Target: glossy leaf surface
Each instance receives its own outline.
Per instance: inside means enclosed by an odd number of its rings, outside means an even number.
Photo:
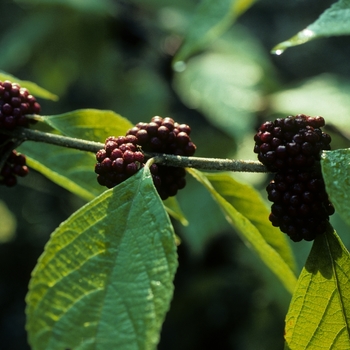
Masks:
[[[332,203],[335,207],[338,214],[350,225],[350,149],[340,149],[338,150],[323,152],[322,157],[322,170],[327,192],[330,198]]]
[[[215,189],[205,174],[193,169],[188,171],[200,182],[207,188],[223,211],[228,221],[237,232],[246,244],[246,245],[252,249],[267,266],[280,280],[287,290],[292,294],[297,280],[293,272],[288,264],[274,248],[269,244],[259,231],[255,224],[248,219],[244,214],[239,211],[239,207],[236,208]]]
[[[289,39],[276,45],[272,50],[272,53],[279,55],[283,53],[287,48],[298,45],[303,44],[315,39],[324,37],[344,35],[350,35],[350,2],[347,0],[340,0],[335,3],[328,9],[313,23]]]
[[[306,264],[301,273],[286,318],[285,341],[285,350],[314,349],[330,349],[345,350],[350,348],[350,335],[349,331],[350,317],[350,255],[333,229],[329,228],[327,233],[316,238]]]
[[[154,188],[149,170],[145,169],[112,190],[107,191],[83,207],[60,225],[52,235],[33,273],[27,297],[27,327],[30,343],[33,350],[68,349],[155,349],[159,339],[159,332],[173,295],[173,280],[177,265],[176,249],[173,229],[159,197]]]

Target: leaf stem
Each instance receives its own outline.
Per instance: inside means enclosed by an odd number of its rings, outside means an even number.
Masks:
[[[264,165],[257,161],[247,160],[222,159],[218,158],[189,157],[167,154],[144,152],[146,158],[154,158],[154,162],[157,163],[169,166],[180,167],[187,167],[205,170],[217,170],[224,171],[268,173],[269,172]],[[56,145],[95,153],[104,147],[103,143],[96,142],[75,138],[53,134],[31,129],[18,127],[13,130],[0,130],[1,133],[15,137],[23,141],[27,140],[39,142],[43,142]]]

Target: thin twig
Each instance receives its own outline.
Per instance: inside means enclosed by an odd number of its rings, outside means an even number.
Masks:
[[[154,158],[154,162],[168,166],[181,167],[188,167],[205,170],[235,171],[236,172],[269,172],[264,165],[257,161],[247,160],[221,159],[217,158],[189,157],[166,154],[144,152],[146,159]],[[104,147],[103,143],[96,142],[48,133],[43,132],[26,128],[17,128],[11,131],[0,130],[0,132],[22,140],[27,140],[39,142],[43,142],[56,145],[95,153]]]

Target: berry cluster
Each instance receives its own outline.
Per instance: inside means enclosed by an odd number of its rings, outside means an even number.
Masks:
[[[17,126],[28,127],[30,123],[35,123],[34,120],[26,118],[26,114],[39,114],[41,108],[35,97],[30,94],[26,88],[23,88],[18,84],[7,80],[3,82],[0,81],[0,130],[2,129],[11,130]],[[26,165],[26,159],[24,155],[19,154],[14,150],[15,144],[10,136],[0,134],[0,185],[5,185],[9,187],[14,186],[17,182],[16,176],[22,177],[28,175],[28,168]]]
[[[0,185],[4,185],[8,187],[16,186],[17,180],[16,176],[23,177],[27,175],[29,171],[26,165],[26,159],[24,155],[18,153],[13,149],[10,154],[6,160],[0,172]]]
[[[320,163],[321,150],[329,150],[331,139],[329,135],[323,132],[320,128],[326,124],[322,117],[310,117],[299,113],[300,115],[277,119],[273,122],[269,121],[262,124],[254,138],[255,142],[254,152],[258,154],[258,158],[270,171],[275,172],[274,178],[267,187],[268,199],[273,202],[269,219],[273,226],[280,227],[281,231],[285,233],[295,242],[305,239],[309,241],[315,239],[316,236],[325,232],[329,218],[334,212],[334,207],[329,201],[322,175]]]
[[[99,150],[96,155],[97,163],[95,166],[95,172],[98,174],[97,179],[100,184],[109,188],[113,187],[124,181],[129,177],[135,174],[143,165],[144,161],[144,157],[143,153],[139,151],[136,143],[138,139],[134,136],[130,135],[129,136],[109,137],[106,140],[104,149]]]
[[[5,81],[0,83],[0,128],[11,129],[17,126],[28,127],[30,122],[35,122],[25,117],[28,114],[39,114],[41,109],[39,104],[34,96],[30,95],[26,88],[21,88],[19,84],[10,82],[11,81]]]
[[[316,236],[325,232],[327,225],[328,217],[334,213],[334,208],[330,202],[327,194],[325,190],[325,186],[320,169],[316,167],[307,171],[299,172],[293,171],[277,172],[272,180],[267,187],[268,199],[274,203],[271,207],[271,213],[269,218],[273,226],[280,227],[281,231],[285,233],[294,241],[299,241],[303,239],[308,241],[313,240]]]
[[[171,118],[164,118],[157,116],[152,118],[149,123],[139,123],[127,131],[126,136],[114,137],[107,138],[104,149],[98,151],[96,155],[97,163],[95,167],[95,171],[98,175],[98,181],[100,184],[111,188],[123,181],[137,172],[144,164],[144,155],[140,150],[144,152],[153,152],[170,154],[187,156],[191,156],[195,153],[196,147],[190,138],[191,128],[186,124],[179,124]],[[186,183],[185,177],[186,171],[182,168],[153,164],[150,169],[154,184],[160,196],[163,200],[171,196],[175,196],[177,191],[185,187]]]
[[[325,122],[323,117],[309,117],[302,114],[298,114],[300,115],[277,119],[273,122],[269,121],[262,124],[254,138],[255,142],[254,152],[258,154],[258,159],[271,171],[276,171],[286,169],[299,169],[308,168],[314,165],[316,161],[320,161],[320,155],[322,150],[329,150],[331,139],[329,135],[321,131],[320,127],[324,126]]]

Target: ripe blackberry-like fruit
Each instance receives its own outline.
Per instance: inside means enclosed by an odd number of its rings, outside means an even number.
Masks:
[[[119,184],[136,173],[144,164],[144,154],[138,149],[137,142],[137,138],[134,136],[121,136],[117,137],[108,137],[105,142],[105,147],[96,153],[96,158],[97,162],[95,166],[95,172],[98,174],[97,179],[100,184],[109,188],[111,188]]]
[[[143,151],[148,152],[153,152],[171,154],[185,156],[191,156],[195,153],[196,147],[190,138],[191,128],[186,124],[180,124],[176,122],[171,118],[164,118],[156,116],[151,119],[150,123],[139,123],[129,130],[126,135],[133,135],[138,139],[137,144],[141,146]],[[185,187],[186,183],[185,177],[187,172],[182,168],[165,166],[157,164],[153,164],[151,168],[154,183],[160,196],[163,200],[171,196],[176,195],[177,191]]]
[[[303,113],[296,116],[290,116],[286,118],[279,118],[272,122],[268,121],[262,124],[254,137],[255,143],[254,152],[258,154],[258,159],[271,171],[276,171],[286,169],[305,169],[314,165],[316,161],[320,161],[320,155],[322,150],[330,150],[331,137],[320,129],[325,125],[324,118],[319,116],[315,117],[306,116]]]
[[[16,186],[17,182],[17,176],[23,177],[27,175],[29,171],[26,165],[26,159],[24,155],[18,153],[14,150],[12,150],[7,158],[4,163],[0,171],[0,185],[4,185],[8,187]]]
[[[268,199],[272,202],[271,211],[269,218],[273,226],[280,227],[281,231],[287,234],[293,241],[297,242],[303,239],[309,241],[314,239],[319,235],[325,232],[329,218],[334,212],[334,208],[328,198],[320,167],[316,166],[305,171],[291,170],[276,173],[273,180],[269,184],[266,189],[268,194]]]
[[[325,232],[329,218],[334,212],[334,208],[329,200],[326,192],[321,170],[320,161],[321,150],[330,150],[330,136],[319,129],[325,125],[323,117],[311,117],[301,114],[281,119],[277,119],[273,122],[269,121],[262,124],[254,138],[255,142],[254,152],[258,154],[258,158],[270,171],[275,172],[274,178],[267,187],[268,198],[272,203],[269,219],[273,226],[278,227],[294,241],[299,241],[303,239],[308,241]]]
[[[0,128],[11,129],[17,126],[28,127],[30,123],[35,123],[35,121],[27,118],[26,117],[27,114],[39,114],[41,108],[35,97],[30,94],[26,88],[22,88],[18,83],[12,83],[7,80],[0,83]]]
[[[98,175],[98,182],[102,185],[110,188],[115,186],[134,174],[144,166],[144,154],[141,152],[153,152],[187,156],[191,156],[195,153],[196,147],[190,138],[191,128],[186,124],[179,124],[171,118],[164,118],[157,116],[152,118],[149,123],[138,123],[134,127],[127,131],[126,136],[112,137],[107,138],[104,149],[98,151],[96,155],[97,163],[95,166],[95,171]],[[150,168],[154,184],[160,196],[163,200],[171,196],[175,196],[179,190],[185,187],[186,183],[186,172],[183,168],[166,166],[157,164],[152,164]]]

